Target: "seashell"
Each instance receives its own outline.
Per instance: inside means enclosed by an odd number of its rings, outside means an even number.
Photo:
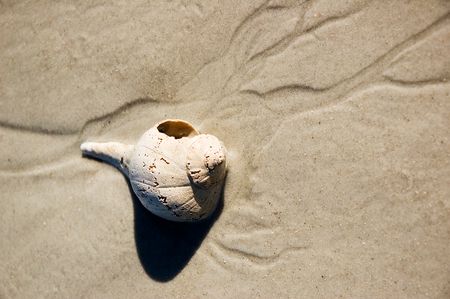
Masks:
[[[83,154],[102,160],[113,165],[123,172],[129,179],[133,190],[145,208],[158,216],[168,220],[182,222],[190,222],[205,219],[213,213],[218,203],[226,172],[226,150],[222,143],[213,135],[201,134],[188,122],[170,118],[159,123],[144,133],[136,145],[128,145],[116,142],[99,143],[91,142],[82,143],[80,147]]]

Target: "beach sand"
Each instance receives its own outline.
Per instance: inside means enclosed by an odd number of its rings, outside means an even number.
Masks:
[[[376,1],[357,0],[265,1],[81,1],[0,1],[0,241],[0,298],[450,298],[450,4],[448,0]],[[124,177],[112,166],[82,157],[78,146],[85,141],[117,141],[134,143],[144,131],[165,118],[180,118],[191,122],[203,132],[217,135],[229,150],[229,168],[221,206],[211,220],[200,224],[176,224],[161,220],[145,210],[133,194]]]

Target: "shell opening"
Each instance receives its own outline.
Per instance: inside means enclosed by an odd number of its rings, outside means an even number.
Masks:
[[[167,120],[157,125],[157,130],[162,133],[175,138],[176,139],[178,139],[184,137],[194,136],[199,134],[197,130],[189,123],[181,120]]]

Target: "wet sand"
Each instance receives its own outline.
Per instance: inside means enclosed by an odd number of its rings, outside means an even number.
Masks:
[[[450,1],[413,1],[301,1],[267,1],[114,1],[93,3],[0,1],[0,194],[0,240],[0,297],[5,298],[382,298],[450,298],[450,54]],[[135,142],[143,132],[165,117],[187,119],[202,131],[219,136],[229,150],[229,168],[222,204],[213,218],[204,223],[189,225],[172,224],[148,213],[134,196],[124,177],[111,166],[81,157],[78,145],[85,140]]]

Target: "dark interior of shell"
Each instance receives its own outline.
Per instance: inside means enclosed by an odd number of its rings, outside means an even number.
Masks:
[[[174,138],[177,139],[184,137],[194,136],[199,134],[197,130],[190,124],[186,122],[179,120],[168,120],[161,123],[157,126],[158,131]]]

